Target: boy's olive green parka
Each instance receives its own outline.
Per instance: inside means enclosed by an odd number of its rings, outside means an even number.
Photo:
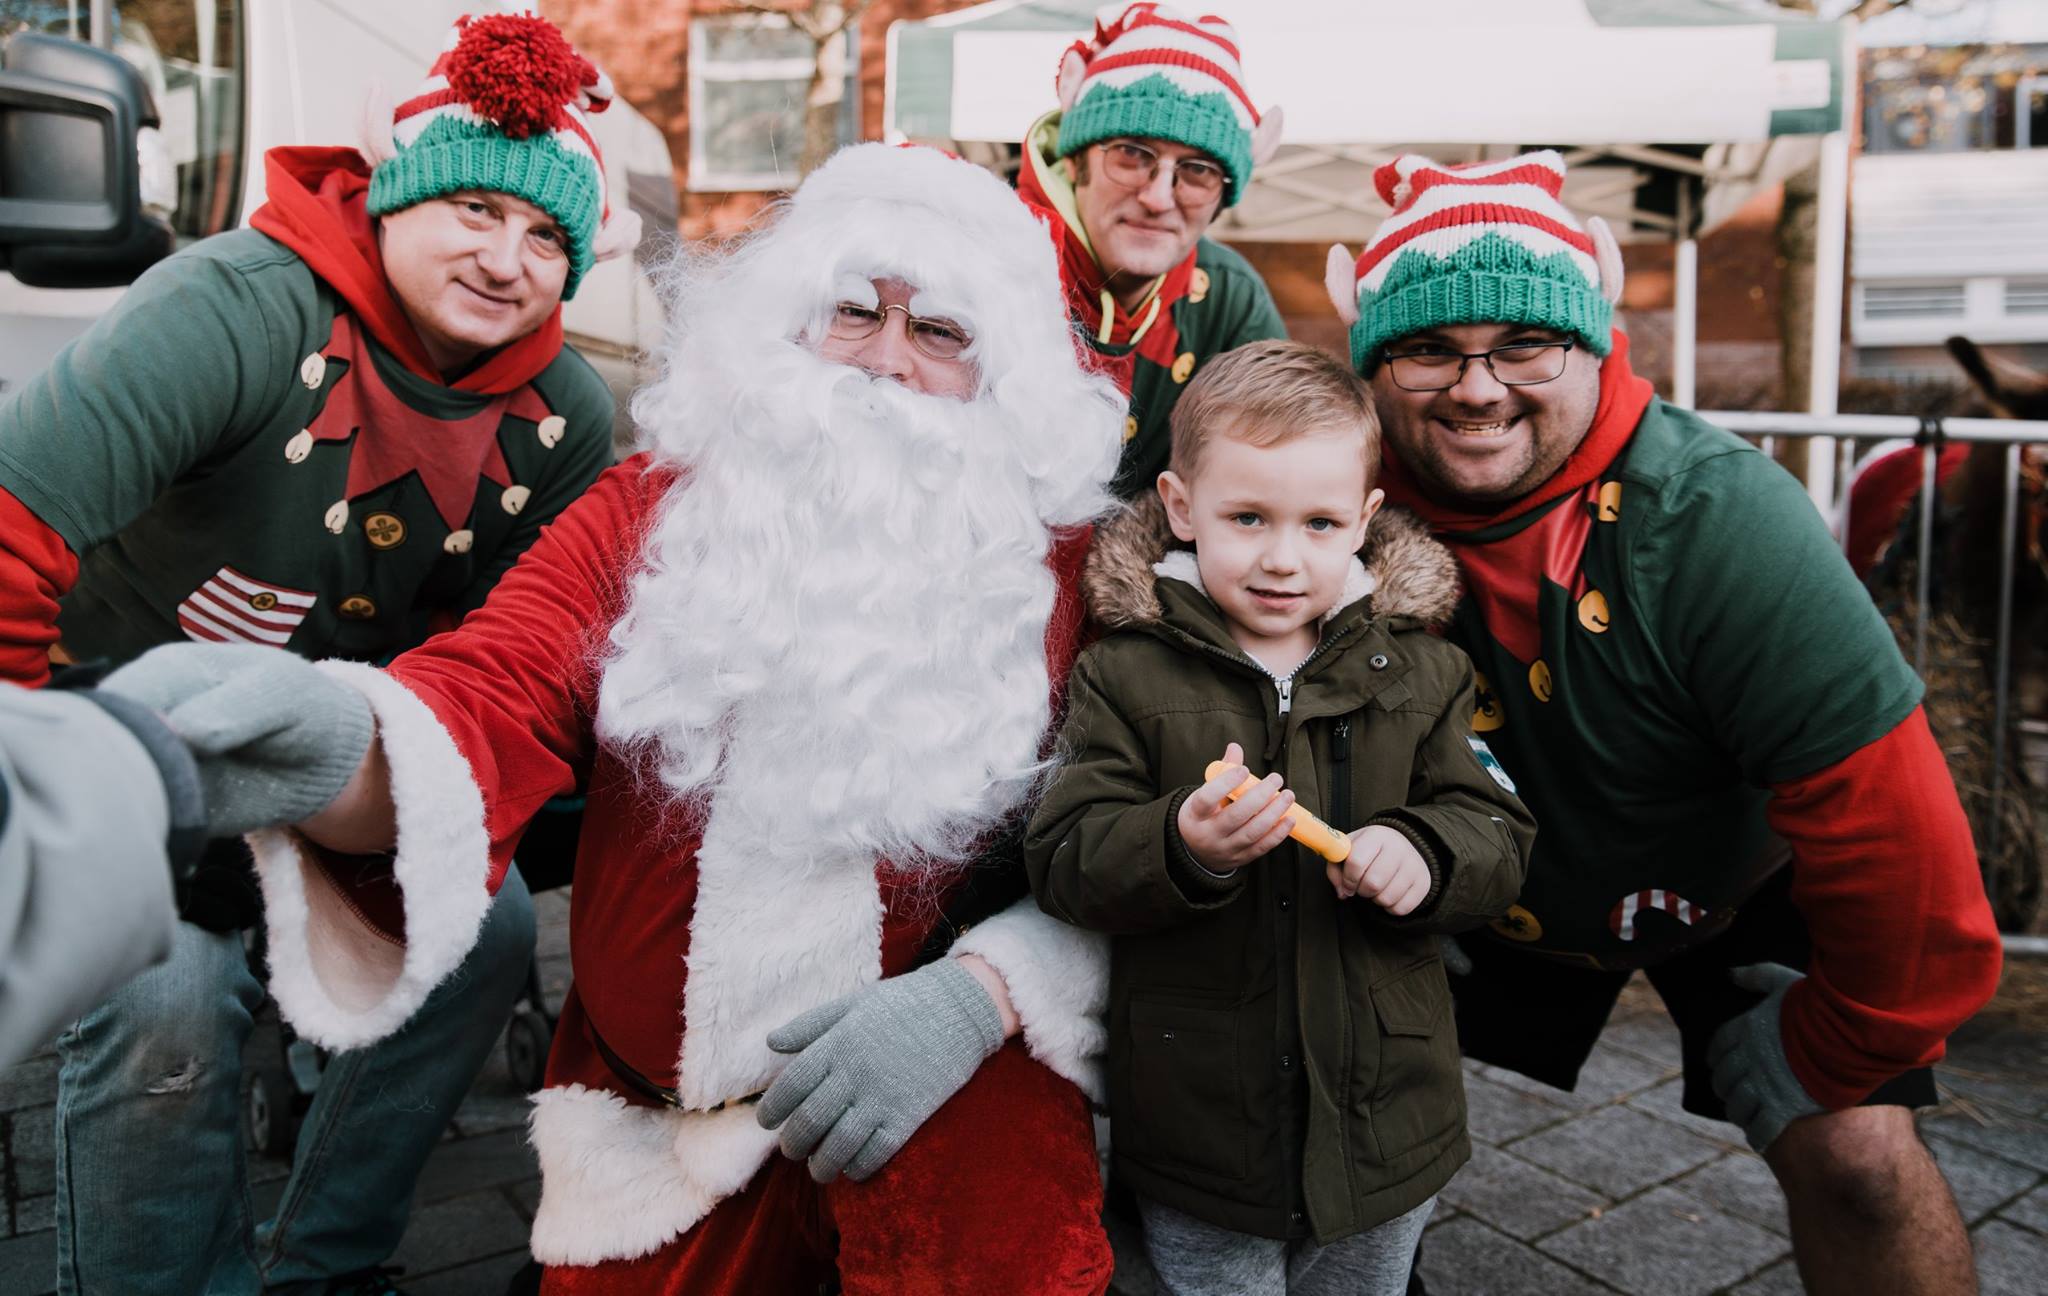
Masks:
[[[1108,635],[1083,654],[1072,677],[1058,772],[1026,835],[1027,866],[1041,907],[1067,922],[1113,935],[1108,1034],[1114,1172],[1137,1192],[1221,1226],[1266,1237],[1313,1237],[1323,1244],[1403,1214],[1437,1192],[1469,1155],[1456,1033],[1435,934],[1472,927],[1507,910],[1519,888],[1535,827],[1485,746],[1472,738],[1473,671],[1465,655],[1428,632],[1449,618],[1459,593],[1454,561],[1412,515],[1389,509],[1375,520],[1342,604],[1286,690],[1232,641],[1218,608],[1199,590],[1192,552],[1175,548],[1158,499],[1149,496],[1097,531],[1082,582],[1091,613]],[[1174,829],[1181,803],[1234,740],[1255,774],[1279,770],[1303,807],[1345,832],[1376,822],[1405,833],[1432,869],[1431,893],[1415,914],[1396,920],[1367,899],[1338,900],[1319,857],[1292,841],[1222,880],[1195,866]]]

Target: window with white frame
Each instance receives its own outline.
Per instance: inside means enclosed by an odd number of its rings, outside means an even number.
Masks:
[[[697,18],[691,22],[688,83],[690,152],[689,185],[695,191],[779,190],[795,186],[803,146],[805,103],[818,51],[811,38],[776,14],[731,14]],[[837,139],[843,144],[859,137],[859,89],[855,32],[847,31],[832,39],[843,42],[844,81],[839,106]]]

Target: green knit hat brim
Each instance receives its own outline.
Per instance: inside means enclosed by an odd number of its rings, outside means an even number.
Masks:
[[[1100,84],[1084,89],[1073,107],[1062,115],[1056,153],[1064,158],[1091,144],[1114,138],[1151,138],[1168,140],[1209,154],[1224,168],[1231,181],[1221,207],[1231,207],[1241,199],[1252,177],[1251,133],[1241,126],[1228,99],[1222,93],[1189,94],[1164,75],[1154,74],[1118,88]]]
[[[594,164],[588,157],[566,150],[545,134],[515,141],[488,126],[448,117],[430,124],[415,142],[378,166],[372,174],[367,211],[375,217],[461,190],[497,192],[520,198],[548,213],[561,227],[566,238],[569,267],[561,298],[572,299],[583,275],[594,265],[593,243],[601,221],[603,201]]]
[[[1385,345],[1429,328],[1463,324],[1502,323],[1527,325],[1572,334],[1592,353],[1603,358],[1611,351],[1612,306],[1565,252],[1538,258],[1519,242],[1488,232],[1446,259],[1418,249],[1402,250],[1377,293],[1360,291],[1359,320],[1350,327],[1350,357],[1355,369],[1366,374]]]

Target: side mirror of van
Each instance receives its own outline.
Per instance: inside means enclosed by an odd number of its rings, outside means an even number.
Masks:
[[[117,55],[76,41],[24,31],[0,46],[0,265],[21,282],[38,287],[103,287],[124,285],[174,249],[170,227],[144,212],[140,199],[137,136],[141,127],[159,123],[141,74]]]

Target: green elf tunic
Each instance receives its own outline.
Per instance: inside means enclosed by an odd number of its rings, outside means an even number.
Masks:
[[[1061,115],[1056,111],[1039,120],[1029,132],[1019,179],[1019,195],[1046,218],[1060,253],[1062,282],[1077,329],[1085,336],[1101,371],[1111,374],[1130,397],[1123,454],[1112,489],[1123,499],[1150,490],[1159,473],[1167,468],[1170,449],[1169,418],[1181,391],[1201,363],[1249,342],[1286,337],[1285,327],[1264,281],[1241,255],[1207,238],[1152,286],[1150,294],[1132,310],[1125,310],[1104,287],[1104,277],[1078,215],[1073,188],[1054,155]]]
[[[1961,805],[1919,705],[1922,687],[1802,489],[1787,472],[1735,437],[1659,400],[1628,368],[1626,339],[1616,334],[1590,434],[1547,484],[1493,516],[1459,515],[1426,498],[1391,458],[1382,479],[1391,497],[1420,506],[1457,558],[1468,588],[1450,632],[1478,669],[1474,722],[1540,824],[1520,903],[1482,935],[1540,955],[1612,969],[1654,965],[1715,934],[1772,872],[1789,868],[1789,895],[1812,946],[1805,977],[1783,1000],[1782,1033],[1790,1066],[1807,1092],[1828,1108],[1848,1107],[1894,1076],[1939,1060],[1946,1039],[1996,988],[2000,950]]]
[[[1923,689],[1795,478],[1744,442],[1683,410],[1648,398],[1621,453],[1583,485],[1503,521],[1442,534],[1460,560],[1469,588],[1450,633],[1480,671],[1473,727],[1492,747],[1540,821],[1537,843],[1520,903],[1494,932],[1532,949],[1616,969],[1650,964],[1721,929],[1735,908],[1787,859],[1765,820],[1772,787],[1831,766],[1895,730],[1916,708]],[[1609,420],[1630,416],[1609,387],[1601,411]]]
[[[612,397],[599,376],[568,346],[526,351],[526,369],[474,392],[424,377],[394,355],[306,258],[267,234],[245,229],[202,241],[147,272],[111,311],[0,411],[0,504],[8,543],[1,555],[0,673],[24,683],[40,679],[52,620],[70,657],[125,660],[158,643],[184,639],[272,644],[312,657],[376,659],[422,640],[434,618],[473,610],[546,524],[611,462]]]

